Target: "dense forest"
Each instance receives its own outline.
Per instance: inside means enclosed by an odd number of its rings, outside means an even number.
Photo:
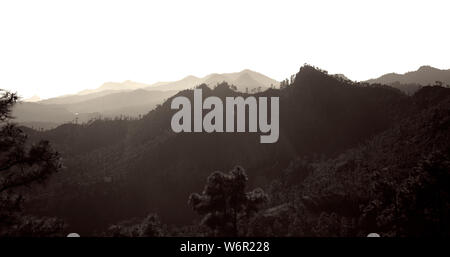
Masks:
[[[170,127],[170,120],[175,111],[170,108],[172,97],[139,119],[99,119],[80,124],[68,123],[44,132],[13,125],[7,109],[18,99],[6,92],[2,99],[2,153],[2,164],[10,174],[23,172],[23,168],[9,169],[8,162],[16,157],[11,149],[20,147],[24,163],[29,167],[47,167],[38,174],[45,186],[27,183],[2,190],[8,181],[7,173],[0,178],[0,235],[62,235],[73,232],[88,236],[364,236],[373,231],[383,236],[448,236],[450,232],[449,216],[450,170],[450,89],[439,85],[422,87],[411,96],[387,85],[354,82],[305,64],[290,80],[282,81],[280,89],[271,88],[250,95],[261,96],[278,96],[280,100],[280,138],[276,144],[259,144],[259,135],[248,133],[174,133]],[[232,85],[221,83],[211,88],[202,83],[203,97],[249,96],[249,93],[236,91]],[[194,90],[182,90],[174,96],[185,96],[192,100]],[[12,129],[22,136],[20,142],[9,140]],[[35,165],[32,156],[40,160]],[[51,160],[43,161],[41,155]]]

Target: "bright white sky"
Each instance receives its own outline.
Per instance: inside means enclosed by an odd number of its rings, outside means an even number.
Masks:
[[[331,73],[342,73],[354,80],[365,80],[390,72],[403,73],[427,64],[439,68],[450,68],[450,36],[449,1],[360,1],[280,1],[211,0],[149,1],[95,1],[1,0],[0,5],[0,88],[13,89],[25,98],[37,94],[42,98],[77,92],[87,88],[95,88],[108,81],[119,82],[129,80],[146,83],[177,80],[189,75],[203,76],[212,73],[234,72],[247,68],[263,73],[279,81],[298,71],[299,67],[305,62],[327,70]]]

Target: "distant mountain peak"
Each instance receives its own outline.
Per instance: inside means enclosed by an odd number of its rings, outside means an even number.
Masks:
[[[425,66],[421,66],[417,71],[435,71],[440,69],[438,69],[428,65],[423,65]]]
[[[418,90],[420,86],[433,85],[437,81],[441,81],[445,85],[450,83],[450,70],[443,70],[427,65],[425,65],[414,71],[407,72],[403,74],[391,73],[386,74],[374,79],[367,80],[366,82],[371,83],[376,83],[388,85],[399,89],[408,94],[412,94]]]
[[[240,73],[258,73],[254,71],[249,69],[242,69],[244,70],[240,71]]]
[[[167,82],[159,82],[149,85],[130,80],[126,80],[122,82],[109,82],[103,83],[100,87],[93,89],[87,89],[77,93],[80,95],[84,95],[109,91],[113,92],[135,90],[140,89],[165,91],[170,90],[178,90],[191,89],[203,83],[207,84],[208,86],[213,87],[220,83],[225,82],[232,84],[238,88],[238,90],[242,92],[256,88],[264,89],[279,85],[279,82],[265,75],[249,69],[245,69],[239,72],[229,73],[212,73],[201,78],[193,75],[189,75],[180,80]]]
[[[37,102],[41,100],[41,98],[37,95],[36,94],[34,95],[33,96],[29,98],[23,99],[24,102]]]
[[[248,73],[250,72],[240,72],[239,75],[238,79],[239,78],[251,78],[252,76]]]
[[[189,75],[187,76],[182,79],[183,80],[198,80],[199,78],[193,75]]]
[[[127,85],[134,84],[135,84],[139,83],[131,80],[126,80],[121,83]]]

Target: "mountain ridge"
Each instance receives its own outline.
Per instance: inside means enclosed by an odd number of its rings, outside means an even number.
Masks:
[[[223,73],[212,73],[202,77],[198,77],[193,75],[189,75],[179,80],[166,82],[158,82],[151,84],[140,83],[128,80],[121,82],[107,82],[95,89],[88,89],[80,91],[75,95],[83,95],[101,92],[107,90],[132,90],[141,89],[164,90],[182,90],[192,88],[200,84],[205,83],[212,87],[219,83],[225,81],[236,86],[241,91],[245,91],[246,88],[253,89],[258,87],[267,88],[271,86],[278,86],[279,82],[261,73],[249,69],[245,69],[239,72]],[[248,81],[244,80],[238,80],[239,77],[243,75],[249,77]],[[246,85],[250,80],[251,84]]]
[[[407,72],[402,74],[394,73],[388,73],[381,76],[377,78],[371,79],[365,81],[366,83],[375,84],[385,84],[397,88],[410,95],[417,91],[420,87],[428,85],[434,85],[438,81],[442,82],[445,85],[450,85],[450,69],[440,69],[427,65],[423,65],[416,70]]]

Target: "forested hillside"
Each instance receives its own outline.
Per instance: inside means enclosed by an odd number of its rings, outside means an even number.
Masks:
[[[86,234],[106,234],[111,224],[123,224],[115,228],[117,233],[128,226],[120,222],[137,218],[128,228],[132,230],[140,220],[150,213],[157,213],[159,218],[151,216],[145,220],[165,224],[157,234],[179,235],[191,233],[205,235],[210,227],[197,225],[200,218],[187,203],[190,193],[202,191],[207,177],[215,170],[226,172],[239,165],[245,169],[249,188],[261,187],[267,195],[267,200],[259,206],[244,225],[233,231],[241,235],[320,236],[361,235],[374,230],[389,236],[431,234],[448,234],[448,176],[449,102],[450,90],[442,87],[424,87],[410,97],[392,87],[354,83],[311,66],[304,65],[291,83],[283,84],[282,89],[269,89],[255,96],[280,96],[280,138],[276,144],[260,144],[258,133],[174,133],[170,127],[170,120],[175,111],[170,109],[171,98],[138,120],[119,119],[97,120],[83,124],[66,124],[47,131],[36,131],[24,128],[31,141],[47,138],[61,154],[65,169],[50,179],[47,186],[28,195],[32,200],[26,207],[31,213],[63,218],[71,230]],[[227,96],[249,96],[245,93],[236,91],[224,82],[213,89],[201,84],[204,97],[214,95],[223,99]],[[177,94],[193,99],[193,90],[185,90]]]

